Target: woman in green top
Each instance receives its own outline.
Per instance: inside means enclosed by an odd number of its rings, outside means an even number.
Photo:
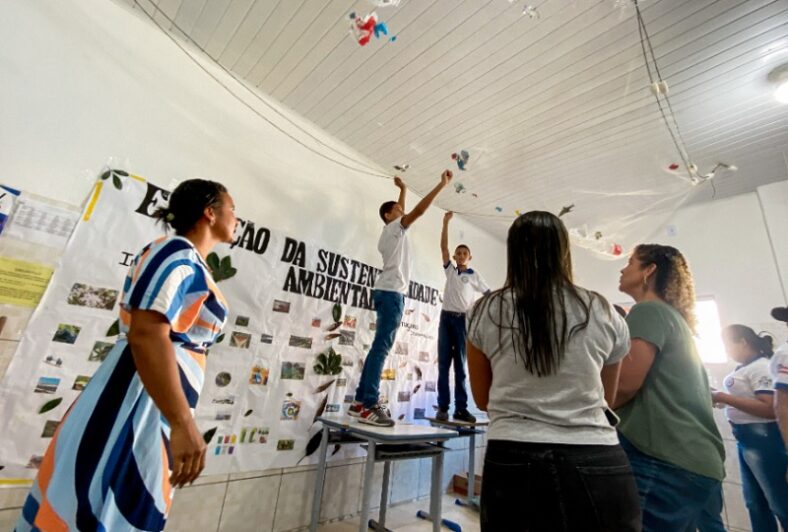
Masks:
[[[622,420],[618,426],[622,445],[627,452],[637,481],[643,514],[643,531],[693,531],[706,503],[719,492],[724,474],[724,447],[714,420],[708,380],[693,339],[695,320],[693,311],[695,300],[693,280],[685,258],[673,247],[652,244],[638,245],[621,274],[619,289],[636,301],[627,317],[631,340],[630,354],[623,362],[614,407]]]

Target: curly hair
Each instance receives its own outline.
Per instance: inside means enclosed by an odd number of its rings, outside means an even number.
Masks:
[[[645,266],[653,264],[656,266],[655,277],[655,290],[658,296],[677,310],[685,320],[691,331],[695,334],[697,322],[694,311],[695,301],[695,292],[693,278],[688,263],[683,255],[674,247],[656,244],[640,244],[634,250],[635,257]]]

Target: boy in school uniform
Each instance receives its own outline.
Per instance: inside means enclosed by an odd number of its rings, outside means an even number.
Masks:
[[[438,388],[438,412],[435,419],[446,421],[449,417],[448,413],[451,400],[449,382],[449,369],[454,366],[455,392],[455,406],[453,420],[473,423],[477,420],[467,409],[466,370],[466,313],[472,306],[478,293],[487,294],[490,289],[480,274],[468,266],[472,257],[469,247],[463,244],[457,246],[453,256],[456,266],[450,260],[448,240],[448,225],[454,213],[448,211],[444,216],[441,237],[441,249],[446,280],[443,298],[443,306],[440,317],[438,343],[438,363],[439,367]]]
[[[376,326],[375,337],[365,360],[360,381],[356,390],[355,397],[348,410],[350,416],[359,418],[360,423],[388,427],[395,425],[388,410],[379,404],[379,387],[382,370],[387,356],[394,343],[404,310],[404,299],[409,287],[411,266],[410,247],[408,239],[408,228],[423,215],[442,189],[448,185],[452,177],[452,172],[446,169],[442,174],[439,182],[409,213],[405,212],[406,185],[397,176],[394,181],[400,192],[398,200],[385,202],[380,206],[379,214],[385,225],[378,243],[378,249],[383,259],[383,269],[374,282],[373,299],[376,312]]]

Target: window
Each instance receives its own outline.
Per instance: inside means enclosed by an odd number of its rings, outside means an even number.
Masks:
[[[700,356],[704,363],[723,363],[727,361],[726,353],[721,338],[721,329],[719,315],[716,301],[712,298],[706,298],[696,301],[695,310],[697,321],[697,334],[695,338],[696,345]]]

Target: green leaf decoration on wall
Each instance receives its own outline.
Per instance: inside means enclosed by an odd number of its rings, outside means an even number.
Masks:
[[[108,329],[105,335],[106,337],[118,336],[120,331],[119,330],[119,319],[116,319],[111,325]]]
[[[337,379],[331,379],[331,380],[318,386],[314,393],[317,394],[321,393],[329,388],[336,380]]]
[[[111,178],[114,186],[117,190],[122,190],[123,184],[121,177],[128,177],[129,173],[119,169],[109,169],[101,174],[100,179],[105,181]]]
[[[56,408],[63,400],[62,396],[59,398],[53,399],[44,404],[40,409],[38,413],[41,414],[48,412]]]
[[[313,366],[315,373],[319,375],[339,375],[342,371],[342,356],[333,349],[333,347],[329,347],[325,352],[319,354],[316,358],[316,362]]]
[[[332,315],[334,322],[340,322],[342,317],[342,308],[341,304],[337,303],[335,303],[332,309]]]
[[[207,431],[203,434],[203,438],[206,444],[210,444],[210,443],[218,428],[219,427],[213,427]]]
[[[215,282],[219,282],[231,278],[236,275],[237,269],[232,266],[231,257],[228,255],[221,259],[214,251],[207,256],[206,261],[210,269]]]

